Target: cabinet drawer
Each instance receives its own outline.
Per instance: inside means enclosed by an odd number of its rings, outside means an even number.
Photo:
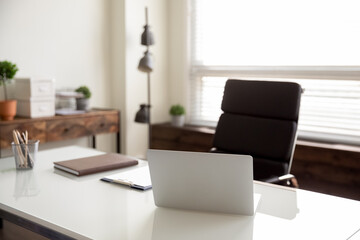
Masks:
[[[92,135],[92,131],[87,120],[89,119],[85,118],[77,118],[75,119],[70,119],[66,121],[61,120],[57,120],[49,121],[47,124],[47,141],[55,141],[71,139]]]
[[[19,79],[15,79],[16,88],[15,89],[15,98],[18,99],[22,99],[26,100],[30,98],[47,97],[54,97],[55,95],[55,80],[53,79],[45,79],[25,78],[17,78]]]
[[[54,141],[70,139],[99,134],[104,133],[114,133],[119,131],[119,114],[104,114],[104,115],[85,117],[70,119],[66,121],[60,120],[49,121],[47,125],[47,141]]]
[[[44,117],[32,118],[25,118],[17,117],[12,121],[0,121],[0,158],[1,156],[1,149],[10,148],[12,140],[12,132],[15,128],[22,132],[26,130],[28,131],[30,139],[36,139],[40,140],[40,144],[48,142],[52,142],[72,139],[106,133],[118,133],[117,144],[118,153],[120,150],[119,139],[120,131],[120,111],[109,109],[92,109],[92,110],[83,114]]]
[[[114,133],[119,131],[119,115],[117,114],[107,114],[100,116],[92,117],[88,119],[88,124],[93,134],[110,133]]]
[[[16,124],[8,124],[0,127],[0,148],[6,148],[11,146],[11,142],[13,142],[13,137],[12,132],[15,128],[21,132],[28,131],[29,139],[40,140],[40,144],[46,142],[46,122],[44,121],[37,121],[39,122],[35,122]]]
[[[55,114],[55,100],[54,98],[44,99],[35,99],[33,98],[29,100],[18,100],[17,109],[17,116],[27,117],[34,118],[39,117],[54,116]]]

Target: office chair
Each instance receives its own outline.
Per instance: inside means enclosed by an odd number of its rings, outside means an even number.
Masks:
[[[253,81],[229,79],[226,83],[221,108],[223,112],[219,119],[216,129],[213,141],[213,147],[210,151],[216,153],[249,154],[253,157],[254,180],[290,185],[297,187],[297,182],[295,177],[290,172],[297,134],[297,129],[301,96],[302,90],[300,85],[296,83],[286,82],[260,81]]]

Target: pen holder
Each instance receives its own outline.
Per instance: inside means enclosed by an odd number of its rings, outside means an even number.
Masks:
[[[34,167],[36,159],[36,155],[38,151],[39,140],[28,140],[30,141],[26,144],[16,144],[13,142],[11,143],[12,147],[12,150],[14,155],[16,168],[18,170],[22,170],[31,169]]]

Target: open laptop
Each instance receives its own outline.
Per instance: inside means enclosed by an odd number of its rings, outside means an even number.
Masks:
[[[254,215],[253,172],[253,164],[252,157],[248,155],[239,155],[210,153],[188,152],[160,150],[148,150],[147,155],[149,166],[154,198],[156,206],[183,209],[226,213],[248,215]]]

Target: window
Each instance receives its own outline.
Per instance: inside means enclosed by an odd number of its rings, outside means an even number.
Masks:
[[[348,143],[360,145],[360,44],[360,16],[356,10],[357,0],[298,0],[294,1],[282,0],[192,0],[191,29],[191,46],[192,50],[191,75],[191,100],[190,123],[215,126],[221,111],[220,107],[225,81],[229,78],[270,80],[283,81],[294,81],[300,83],[305,90],[302,98],[299,123],[299,139],[311,139],[320,141]]]

